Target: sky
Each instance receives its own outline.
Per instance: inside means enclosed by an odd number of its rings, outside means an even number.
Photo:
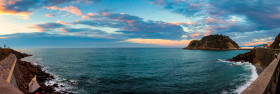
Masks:
[[[76,48],[131,47],[186,47],[190,41],[212,34],[221,34],[229,36],[241,46],[253,46],[267,43],[273,41],[275,37],[280,31],[280,0],[0,0],[0,45],[6,45],[12,48]]]

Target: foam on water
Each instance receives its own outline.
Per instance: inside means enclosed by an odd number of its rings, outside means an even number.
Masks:
[[[219,62],[229,62],[231,61],[221,60],[223,59],[218,59]]]
[[[233,64],[235,63],[235,65],[240,66],[241,66],[246,70],[252,71],[251,72],[250,78],[249,76],[248,78],[250,79],[246,79],[246,83],[242,84],[244,85],[238,86],[237,85],[237,89],[234,90],[233,93],[235,93],[239,94],[249,86],[250,86],[251,83],[257,79],[258,75],[256,69],[256,67],[250,63],[248,62],[232,62],[220,59],[218,59],[218,61],[223,62],[227,62]],[[224,91],[223,90],[222,94],[228,94],[228,92]]]
[[[239,94],[249,86],[250,86],[251,83],[257,79],[258,75],[256,69],[256,67],[250,63],[248,62],[243,63],[239,62],[237,62],[237,65],[243,65],[246,70],[250,70],[251,72],[250,79],[247,79],[247,82],[244,84],[240,86],[238,86],[238,87],[234,92],[234,93],[238,93]]]
[[[75,93],[76,92],[72,91],[74,88],[74,87],[66,83],[65,83],[67,79],[64,79],[62,78],[57,75],[55,75],[55,74],[48,71],[47,72],[47,67],[44,67],[43,70],[46,70],[44,71],[52,75],[53,77],[54,75],[54,79],[50,80],[45,82],[45,85],[50,86],[51,86],[55,84],[59,85],[57,86],[59,87],[55,87],[55,91],[59,92],[62,91],[71,91],[71,93]],[[74,80],[70,80],[70,82],[73,81],[74,83]]]
[[[47,86],[54,86],[52,85],[56,84],[59,86],[55,88],[55,91],[59,92],[60,91],[69,91],[73,90],[74,87],[63,82],[65,82],[65,79],[60,80],[62,79],[57,75],[55,75],[55,74],[48,71],[49,66],[42,65],[37,62],[41,62],[39,61],[43,59],[41,58],[37,58],[33,56],[32,56],[30,57],[23,58],[24,62],[25,61],[31,62],[31,64],[36,65],[40,65],[42,67],[42,71],[46,71],[45,72],[50,74],[55,77],[54,78],[54,79],[46,81],[45,84]],[[71,92],[74,93],[74,91]],[[72,79],[71,81],[73,81]]]

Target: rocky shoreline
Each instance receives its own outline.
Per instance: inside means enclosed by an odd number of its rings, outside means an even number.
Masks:
[[[54,77],[50,74],[45,71],[42,70],[42,66],[38,65],[35,65],[30,62],[20,60],[20,59],[25,57],[32,56],[27,54],[18,52],[13,50],[12,53],[13,53],[17,56],[18,60],[18,77],[16,77],[18,88],[19,86],[19,91],[20,89],[23,93],[28,94],[28,85],[31,80],[35,75],[37,76],[37,80],[42,89],[43,94],[60,94],[69,93],[65,91],[56,92],[55,89],[56,88],[58,87],[58,84],[55,84],[51,86],[46,86],[45,83],[46,82],[54,79]]]
[[[257,49],[254,49],[246,53],[237,55],[238,56],[231,58],[233,59],[228,59],[225,61],[238,62],[248,62],[254,65],[256,68],[257,73],[260,74],[272,61],[275,57],[273,56],[277,53],[280,53],[277,51],[275,51],[271,49],[259,48],[255,48]]]

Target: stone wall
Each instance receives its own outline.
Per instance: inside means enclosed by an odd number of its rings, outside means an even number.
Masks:
[[[279,89],[279,82],[280,66],[279,62],[280,56],[280,54],[278,54],[278,59],[275,59],[275,56],[272,62],[270,63],[269,64],[265,69],[253,83],[251,83],[251,85],[244,90],[241,94],[279,94],[279,90],[276,89]],[[268,61],[268,59],[266,60],[262,57],[265,56],[260,54],[261,53],[269,53],[268,51],[264,50],[260,50],[259,54],[259,59],[264,62],[265,61],[269,62]],[[264,59],[261,59],[262,58]]]
[[[9,56],[4,59],[0,61],[0,94],[23,94],[18,88],[16,78],[18,78],[19,71],[17,62],[17,58],[14,54],[10,54]]]
[[[264,70],[272,61],[273,61],[275,57],[276,51],[275,51],[268,49],[261,48],[257,48],[256,51],[256,57],[253,62],[258,63],[260,63]]]
[[[10,54],[10,55],[1,61],[0,62],[0,76],[6,80],[8,77],[12,67],[14,63],[14,62],[17,58],[14,54]]]

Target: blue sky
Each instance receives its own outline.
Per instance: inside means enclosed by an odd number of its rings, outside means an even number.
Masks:
[[[280,0],[222,0],[224,1],[216,0],[1,0],[0,3],[0,45],[6,44],[11,47],[18,48],[69,48],[73,48],[112,47],[186,47],[190,41],[195,39],[199,39],[210,34],[223,34],[229,36],[241,46],[252,46],[262,44],[273,41],[275,36],[280,32]]]

